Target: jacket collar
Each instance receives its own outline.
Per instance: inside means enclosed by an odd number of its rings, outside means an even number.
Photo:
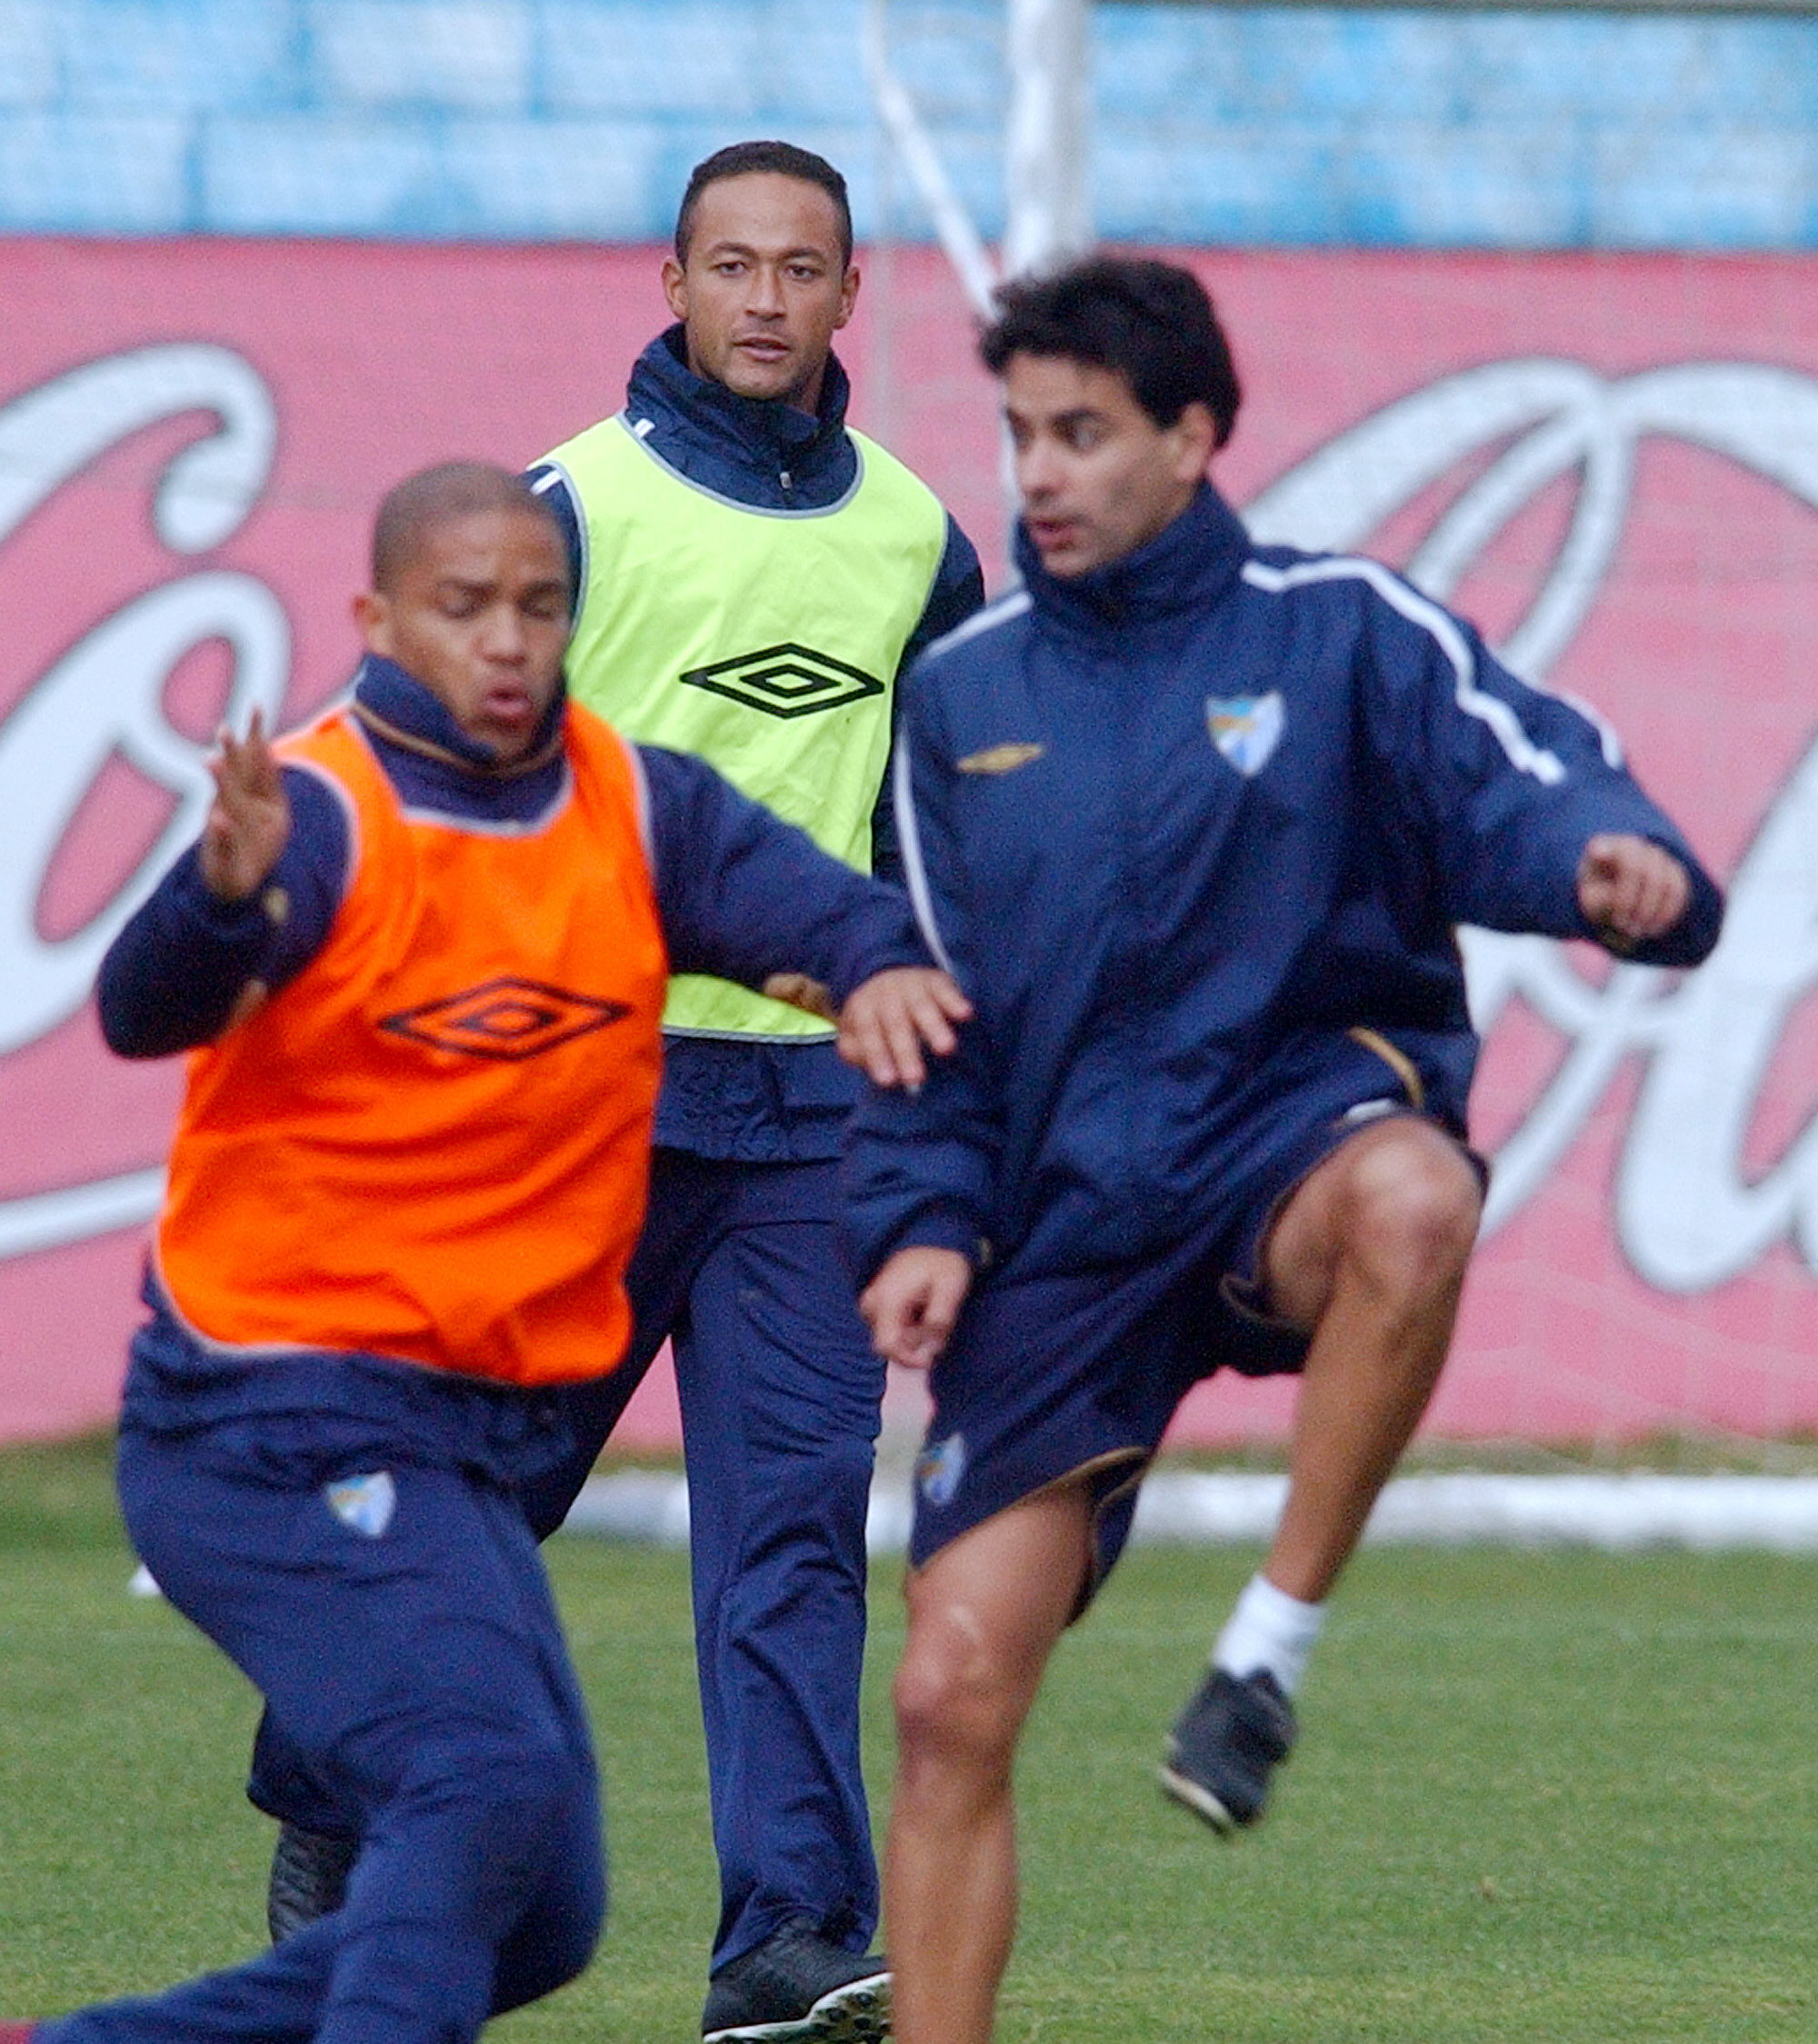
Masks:
[[[501,767],[490,748],[468,736],[438,698],[425,685],[396,663],[375,654],[367,654],[354,676],[353,707],[365,727],[384,740],[482,779],[512,780],[539,772],[561,749],[566,705],[565,681],[558,691],[524,759]]]
[[[1038,613],[1074,631],[1097,633],[1108,625],[1138,624],[1203,606],[1216,598],[1235,577],[1253,550],[1249,535],[1235,513],[1209,484],[1202,484],[1186,508],[1156,536],[1127,555],[1074,578],[1049,575],[1020,521],[1015,533],[1015,560]]]
[[[854,453],[844,429],[851,384],[836,356],[828,357],[816,414],[810,416],[780,401],[742,397],[716,382],[695,375],[686,365],[684,329],[678,323],[653,340],[634,364],[627,393],[628,410],[634,423],[647,417],[655,423],[658,447],[675,438],[716,464],[725,464],[774,478],[779,471],[789,472],[797,483],[852,465]]]

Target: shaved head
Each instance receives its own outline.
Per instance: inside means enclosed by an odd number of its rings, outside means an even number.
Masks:
[[[352,611],[369,653],[400,668],[444,704],[464,736],[483,746],[497,764],[513,768],[549,740],[549,716],[559,697],[569,629],[570,571],[559,520],[519,475],[484,463],[456,463],[433,467],[406,479],[385,496],[375,522],[372,588],[355,596]]]
[[[560,540],[560,523],[546,500],[535,494],[522,475],[488,463],[450,462],[418,472],[395,486],[381,502],[374,527],[372,559],[373,588],[386,594],[395,591],[399,578],[421,554],[427,536],[445,525],[474,514],[502,512],[525,513],[545,523]]]

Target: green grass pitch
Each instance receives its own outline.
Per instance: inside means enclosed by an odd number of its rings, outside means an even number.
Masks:
[[[1818,1562],[1769,1557],[1373,1550],[1353,1570],[1304,1700],[1304,1735],[1264,1829],[1224,1845],[1161,1799],[1152,1779],[1162,1729],[1194,1677],[1209,1628],[1256,1558],[1221,1550],[1133,1554],[1057,1659],[1022,1766],[1024,1923],[999,2030],[1004,2044],[1764,2044],[1818,2037],[1818,1917],[1811,1879],[1818,1808]],[[239,1795],[255,1701],[222,1659],[162,1604],[133,1601],[101,1446],[0,1453],[0,2016],[52,2013],[99,1995],[150,1989],[256,1948],[269,1831]],[[574,1988],[496,2028],[521,2044],[653,2044],[697,2037],[704,1945],[715,1906],[681,1557],[565,1540],[551,1557],[605,1755],[615,1908],[603,1955]],[[882,1804],[890,1762],[884,1700],[897,1636],[896,1563],[878,1568],[871,1688],[874,1783]]]

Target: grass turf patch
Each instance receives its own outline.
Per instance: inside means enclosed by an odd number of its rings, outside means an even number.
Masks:
[[[1818,2031],[1803,1870],[1818,1808],[1809,1701],[1818,1672],[1818,1561],[1761,1556],[1401,1550],[1366,1552],[1349,1577],[1303,1700],[1304,1736],[1262,1829],[1226,1845],[1161,1798],[1153,1780],[1162,1736],[1254,1554],[1149,1549],[1126,1557],[1090,1618],[1064,1641],[1030,1731],[1021,1777],[1024,1920],[999,2027],[1004,2043],[1504,2044],[1543,2036],[1554,2044],[1803,2044]],[[56,2011],[97,1995],[146,1990],[258,1949],[270,1830],[239,1793],[256,1703],[239,1676],[170,1609],[125,1595],[131,1566],[108,1496],[105,1446],[0,1454],[0,2016]],[[716,1889],[708,1832],[684,1557],[569,1539],[552,1544],[551,1561],[604,1754],[614,1899],[606,1947],[582,1981],[497,2028],[524,2044],[646,2044],[696,2036]],[[887,1682],[899,1635],[896,1563],[878,1568],[869,1695],[872,1780],[881,1810],[888,1785]]]

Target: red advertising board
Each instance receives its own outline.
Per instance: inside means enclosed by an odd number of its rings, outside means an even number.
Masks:
[[[1496,1186],[1453,1360],[1430,1424],[1454,1434],[1625,1438],[1687,1427],[1775,1433],[1817,1425],[1818,1027],[1807,992],[1818,970],[1818,264],[1809,259],[1195,254],[1232,328],[1248,394],[1236,441],[1214,474],[1265,536],[1384,556],[1482,623],[1523,672],[1595,705],[1733,892],[1718,957],[1688,980],[1615,967],[1581,948],[1466,934],[1474,999],[1489,1037],[1474,1111]],[[87,1000],[97,960],[141,889],[200,822],[207,734],[255,705],[293,722],[345,680],[355,648],[347,616],[377,495],[409,469],[457,454],[523,463],[617,404],[631,358],[664,318],[654,250],[0,241],[0,1439],[63,1431],[111,1414],[179,1072],[109,1059]],[[1004,533],[992,385],[972,362],[965,306],[936,254],[901,249],[874,263],[844,352],[858,387],[854,414],[939,488],[995,565]],[[1182,1430],[1198,1439],[1279,1430],[1284,1390],[1217,1382],[1194,1395]],[[658,1388],[638,1401],[634,1437],[668,1439],[674,1405]]]

